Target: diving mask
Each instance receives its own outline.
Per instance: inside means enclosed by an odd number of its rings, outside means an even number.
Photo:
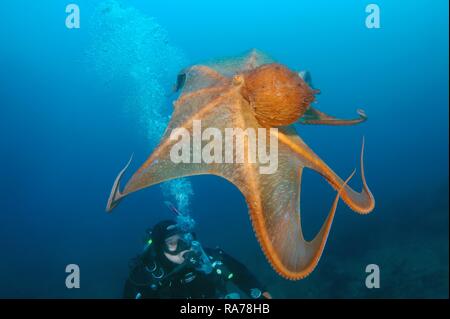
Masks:
[[[163,250],[166,253],[170,255],[177,255],[182,252],[190,250],[192,246],[193,237],[191,233],[179,233],[171,236],[165,239]]]

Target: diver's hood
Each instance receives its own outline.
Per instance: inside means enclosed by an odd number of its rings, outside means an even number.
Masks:
[[[150,235],[153,243],[159,250],[163,247],[165,239],[176,234],[178,234],[182,232],[182,231],[174,220],[163,220],[155,225],[152,230]]]

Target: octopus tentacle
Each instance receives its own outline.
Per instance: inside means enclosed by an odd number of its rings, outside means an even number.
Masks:
[[[338,202],[344,190],[348,183],[355,174],[356,170],[354,170],[350,175],[343,183],[339,189],[334,200],[328,216],[321,228],[319,232],[312,241],[306,243],[311,247],[317,247],[315,252],[314,257],[311,261],[308,268],[304,270],[307,271],[312,272],[315,267],[316,266],[325,246],[331,227],[335,214]]]
[[[206,76],[217,79],[218,80],[223,80],[227,78],[223,76],[223,75],[212,68],[202,65],[196,65],[191,67],[191,70],[194,70],[200,73],[200,75]]]
[[[367,120],[367,116],[363,109],[358,109],[357,112],[359,116],[358,118],[350,119],[342,119],[331,116],[312,107],[309,107],[305,113],[302,118],[300,118],[298,122],[301,124],[318,125],[334,125],[338,126],[349,125],[353,125],[361,123]]]
[[[125,195],[122,194],[120,190],[120,183],[122,179],[125,172],[129,166],[132,160],[133,156],[132,154],[129,160],[123,169],[120,171],[115,180],[107,203],[106,210],[107,212],[111,212],[111,210],[117,206],[120,201]]]
[[[363,138],[360,158],[362,187],[362,191],[358,193],[350,187],[346,186],[342,192],[341,197],[344,202],[354,211],[361,214],[367,214],[371,212],[375,206],[375,200],[367,184],[364,171],[364,138]],[[330,168],[322,161],[319,159],[315,166],[310,168],[315,170],[325,178],[331,186],[337,190],[341,188],[344,183],[340,177]]]
[[[294,280],[298,280],[306,277],[314,270],[318,263],[324,250],[325,245],[328,238],[337,207],[340,196],[348,182],[353,177],[355,170],[342,185],[337,194],[330,209],[329,213],[321,228],[314,238],[310,242],[304,239],[300,218],[300,184],[302,168],[300,167],[297,176],[297,183],[299,190],[297,194],[288,201],[293,205],[288,208],[285,214],[281,212],[273,211],[267,208],[268,203],[263,200],[262,207],[266,208],[264,213],[258,209],[258,206],[249,201],[250,196],[246,196],[247,201],[250,211],[250,215],[256,236],[260,244],[267,259],[278,274],[287,279]]]
[[[218,105],[222,102],[228,98],[229,93],[225,93],[222,95],[217,97],[197,110],[190,118],[181,123],[180,128],[190,128],[194,120],[199,119],[205,116]],[[138,173],[144,170],[162,153],[167,152],[168,147],[173,144],[172,140],[165,138],[158,147],[153,153],[146,161],[137,172]]]
[[[179,99],[174,102],[174,106],[176,107],[180,105],[182,105],[191,99],[204,95],[212,93],[224,91],[223,87],[221,86],[211,86],[213,87],[208,87],[199,89],[191,92],[186,93],[179,97]]]
[[[325,178],[330,185],[336,190],[340,189],[344,183],[342,179],[322,160],[298,137],[294,139],[290,128],[283,131],[279,130],[278,134],[279,142],[287,146],[301,159],[305,166],[316,171]],[[342,196],[343,201],[354,211],[361,214],[366,214],[371,212],[375,206],[375,200],[370,190],[367,185],[364,172],[364,165],[363,161],[364,155],[364,139],[363,137],[360,161],[361,161],[361,176],[363,187],[362,191],[358,193],[348,186],[345,187]]]

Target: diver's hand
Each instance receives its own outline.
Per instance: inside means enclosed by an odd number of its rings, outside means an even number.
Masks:
[[[190,265],[196,267],[199,265],[200,261],[200,259],[198,253],[194,251],[190,250],[182,254],[183,259],[184,257],[184,262],[186,265]]]
[[[272,299],[272,297],[269,292],[261,290],[262,289],[256,288],[252,288],[249,293],[250,297],[254,299]]]
[[[269,292],[266,291],[262,293],[261,298],[262,299],[273,299]]]

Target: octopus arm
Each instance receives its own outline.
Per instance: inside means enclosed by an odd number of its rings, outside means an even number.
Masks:
[[[298,158],[300,158],[305,166],[317,172],[326,179],[326,180],[335,190],[339,191],[344,186],[344,181],[321,159],[306,145],[300,137],[295,135],[291,127],[279,132],[279,141],[289,147]],[[375,206],[375,200],[367,184],[364,169],[364,138],[363,140],[360,158],[362,188],[361,192],[357,192],[347,185],[343,189],[341,193],[342,200],[354,211],[361,214],[366,214],[371,212]]]
[[[335,125],[339,126],[348,125],[352,125],[361,123],[367,120],[367,117],[365,113],[362,109],[357,109],[358,118],[350,119],[342,119],[331,116],[310,106],[302,117],[297,121],[301,124],[320,125]]]
[[[307,240],[303,237],[300,209],[300,186],[303,167],[298,167],[296,176],[285,177],[283,182],[274,187],[270,183],[266,183],[266,189],[263,185],[261,196],[257,197],[254,193],[248,193],[245,189],[241,189],[246,199],[253,227],[257,238],[267,259],[278,274],[287,279],[298,280],[306,277],[315,269],[322,255],[331,227],[335,214],[340,194],[339,191],[331,206],[329,213],[320,230],[312,240]],[[342,184],[340,191],[344,189],[348,181],[353,174]],[[287,186],[296,186],[295,190],[285,191]],[[268,191],[272,192],[273,196],[269,196]],[[274,181],[278,180],[281,176],[277,176]]]
[[[367,214],[373,211],[375,204],[375,200],[373,195],[368,187],[365,176],[363,159],[364,157],[364,139],[363,139],[360,158],[360,166],[361,172],[362,188],[361,192],[357,192],[350,187],[346,185],[343,189],[341,193],[341,197],[344,202],[354,211],[360,214]],[[331,186],[337,190],[341,188],[344,183],[340,177],[330,168],[322,161],[320,159],[312,168],[320,174],[328,181]]]

